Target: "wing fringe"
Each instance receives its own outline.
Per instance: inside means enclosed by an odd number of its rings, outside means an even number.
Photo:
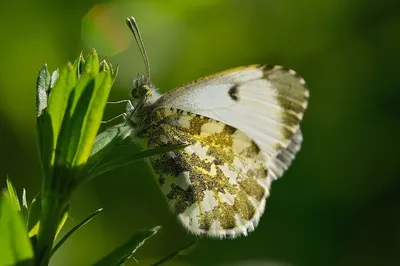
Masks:
[[[268,164],[269,174],[273,181],[275,180],[283,175],[284,172],[288,169],[295,157],[298,151],[300,150],[303,139],[302,133],[300,129],[292,136],[287,147],[282,149],[272,158]]]

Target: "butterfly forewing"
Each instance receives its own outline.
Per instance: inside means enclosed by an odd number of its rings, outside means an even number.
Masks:
[[[266,197],[268,196],[271,179],[269,178],[265,155],[254,141],[242,131],[219,121],[200,115],[174,108],[159,108],[152,113],[152,127],[147,146],[151,147],[184,144],[190,144],[185,149],[171,152],[153,157],[150,160],[158,177],[158,182],[172,209],[184,226],[194,234],[204,234],[221,237],[243,235],[255,228],[264,209]]]
[[[309,94],[303,79],[297,75],[295,71],[278,66],[267,67],[256,65],[238,68],[219,73],[196,81],[180,88],[171,91],[164,95],[154,104],[154,108],[176,108],[217,120],[240,130],[256,143],[265,156],[270,170],[270,178],[275,179],[283,174],[290,164],[295,154],[299,150],[302,140],[302,136],[299,126],[308,103]]]

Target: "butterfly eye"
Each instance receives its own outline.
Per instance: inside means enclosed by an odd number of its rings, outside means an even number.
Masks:
[[[147,89],[146,90],[147,81],[146,77],[142,75],[138,75],[138,77],[134,79],[131,94],[133,98],[138,99],[144,97],[146,93]]]

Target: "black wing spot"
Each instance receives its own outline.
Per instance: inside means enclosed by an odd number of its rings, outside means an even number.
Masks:
[[[229,89],[228,93],[232,100],[233,99],[234,101],[238,101],[239,100],[238,93],[238,85],[234,85],[233,87]]]

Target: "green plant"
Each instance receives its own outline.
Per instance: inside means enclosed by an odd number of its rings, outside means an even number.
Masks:
[[[7,187],[0,196],[0,265],[28,265],[43,266],[48,265],[51,257],[72,234],[93,219],[102,209],[97,210],[73,228],[61,239],[56,242],[57,236],[64,224],[69,214],[69,200],[74,190],[82,183],[103,173],[132,162],[160,153],[181,148],[180,146],[166,147],[141,151],[122,157],[112,157],[112,149],[130,136],[130,128],[122,124],[108,129],[97,135],[110,90],[118,72],[118,68],[113,69],[112,65],[103,60],[100,62],[94,49],[85,59],[81,54],[73,64],[69,63],[60,71],[56,70],[50,74],[46,65],[39,72],[36,89],[38,150],[43,174],[41,190],[31,202],[27,202],[25,189],[20,200],[11,180],[7,177]],[[99,261],[96,265],[123,265],[147,239],[156,234],[160,227],[156,227],[151,229],[142,231],[133,236],[123,245]],[[179,255],[179,251],[161,260],[163,262]],[[106,160],[101,160],[106,156],[111,157]]]

